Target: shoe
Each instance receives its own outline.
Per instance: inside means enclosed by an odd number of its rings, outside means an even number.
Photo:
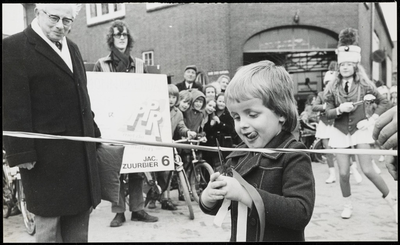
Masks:
[[[372,160],[372,165],[374,169],[374,171],[378,174],[382,173],[381,172],[381,171],[377,165],[376,164],[374,160]]]
[[[331,175],[330,175],[326,181],[326,184],[330,184],[335,183],[336,179],[336,177]]]
[[[117,213],[113,220],[111,221],[110,226],[111,227],[118,227],[122,225],[122,223],[126,221],[124,214],[125,213]]]
[[[158,217],[152,216],[147,213],[143,210],[135,212],[132,212],[131,219],[133,221],[153,222],[157,222],[158,221]]]
[[[177,210],[177,206],[176,208],[175,205],[170,201],[172,200],[161,200],[161,209],[168,210]]]
[[[344,219],[349,219],[351,217],[352,213],[352,206],[348,204],[346,205],[344,205],[344,209],[341,214],[341,217]]]
[[[330,175],[329,176],[327,180],[326,179],[326,184],[330,184],[335,183],[336,179],[335,172],[335,168],[329,168]]]
[[[355,163],[353,163],[350,168],[350,173],[354,176],[355,180],[358,184],[362,182],[362,177],[360,173],[358,171],[356,167]]]
[[[151,209],[155,209],[156,207],[156,205],[155,200],[151,200],[148,205],[148,208]]]

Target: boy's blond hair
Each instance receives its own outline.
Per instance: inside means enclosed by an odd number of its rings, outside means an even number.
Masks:
[[[231,81],[225,92],[225,100],[227,107],[231,102],[236,102],[238,103],[255,98],[261,99],[264,106],[273,111],[279,116],[285,117],[285,121],[282,126],[283,130],[290,132],[294,130],[297,124],[298,112],[297,113],[296,102],[293,94],[294,88],[293,82],[287,71],[281,66],[277,66],[271,61],[266,60],[240,67]]]

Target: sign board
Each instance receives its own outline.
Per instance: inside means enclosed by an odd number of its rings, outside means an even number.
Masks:
[[[100,72],[87,72],[88,88],[92,109],[95,115],[95,120],[101,131],[102,137],[106,139],[121,140],[155,142],[163,142],[172,143],[172,138],[169,105],[169,99],[166,75],[153,74],[116,73]],[[167,171],[174,169],[173,153],[173,149],[169,147],[160,147],[144,145],[126,145],[124,152],[123,161],[120,173]]]

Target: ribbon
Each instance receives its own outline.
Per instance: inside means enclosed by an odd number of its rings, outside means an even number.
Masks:
[[[311,149],[297,149],[275,148],[237,148],[219,147],[221,148],[206,146],[192,145],[177,143],[142,141],[138,141],[114,139],[108,139],[77,136],[66,136],[45,134],[29,132],[11,131],[3,131],[3,136],[7,136],[25,138],[48,139],[68,140],[89,142],[102,143],[107,143],[119,145],[145,145],[163,147],[170,147],[186,149],[192,149],[216,152],[220,150],[234,152],[232,151],[247,152],[274,153],[281,152],[285,153],[290,152],[302,152],[324,154],[344,154],[367,155],[386,155],[397,156],[397,150],[389,150],[367,149],[317,149],[319,150]]]
[[[257,211],[260,223],[260,227],[259,234],[260,234],[259,241],[263,241],[265,226],[265,212],[264,203],[260,195],[256,189],[246,181],[242,178],[243,177],[232,168],[233,178],[235,179],[243,186],[250,196],[252,200]],[[238,202],[237,232],[236,241],[246,241],[247,232],[247,228],[248,208],[244,203]],[[231,203],[231,200],[225,199],[224,200],[214,219],[214,224],[220,227],[222,223],[228,212],[228,209]]]

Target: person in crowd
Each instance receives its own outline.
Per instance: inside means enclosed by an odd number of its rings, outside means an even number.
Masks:
[[[134,40],[128,27],[122,20],[117,20],[111,23],[106,36],[106,41],[111,53],[105,57],[101,58],[95,63],[94,70],[96,72],[116,72],[139,73],[145,73],[146,69],[143,60],[131,56],[130,53],[133,47]],[[128,180],[129,204],[129,209],[131,212],[131,221],[157,222],[158,218],[147,213],[144,209],[143,184],[144,178],[142,173],[128,173]],[[111,211],[116,214],[110,224],[111,227],[119,227],[126,221],[125,214],[126,207],[125,194],[125,187],[124,176],[121,174],[120,181],[120,193],[118,203],[112,203]]]
[[[310,124],[314,123],[314,124],[318,123],[319,119],[318,117],[318,113],[312,110],[313,104],[315,101],[317,97],[315,94],[310,94],[307,98],[305,105],[304,111],[300,114],[300,118],[305,122]]]
[[[379,87],[377,87],[378,92],[387,99],[390,100],[390,96],[388,87],[384,85],[383,85]]]
[[[35,17],[31,23],[24,31],[3,39],[2,61],[3,69],[2,86],[3,106],[3,130],[17,131],[69,136],[100,137],[100,131],[95,122],[87,89],[87,83],[83,60],[78,46],[67,37],[81,5],[73,4],[36,4],[34,11]],[[28,210],[34,214],[36,228],[35,239],[37,243],[54,242],[84,243],[88,241],[89,214],[101,202],[99,174],[96,159],[96,143],[77,141],[4,137],[2,142],[7,154],[7,160],[11,167],[19,167]]]
[[[214,85],[210,84],[208,84],[203,87],[203,92],[206,97],[209,97],[210,96],[214,98],[214,100],[217,94],[217,90],[215,86],[214,88]]]
[[[179,92],[179,98],[177,104],[177,109],[179,109],[182,113],[182,114],[189,109],[192,102],[192,95],[190,90],[183,90]],[[173,140],[178,140],[182,138],[179,134],[178,131],[174,131],[176,132],[173,132]],[[178,149],[178,152],[181,152],[181,149]]]
[[[211,146],[216,146],[215,138],[212,136],[214,135],[213,128],[216,124],[220,122],[219,118],[217,117],[215,113],[216,109],[216,102],[215,97],[211,96],[207,96],[206,99],[206,105],[204,110],[205,114],[205,116],[202,125],[203,132],[204,132],[207,139],[206,143],[202,143],[202,145]],[[216,154],[214,152],[206,151],[201,151],[202,153],[202,158],[212,166],[214,167],[215,161],[216,159],[212,157]]]
[[[204,111],[206,104],[206,98],[204,94],[200,91],[196,89],[195,89],[190,90],[190,91],[192,99],[192,103],[190,106],[190,108],[183,113],[185,125],[192,131],[199,133],[201,132],[201,128],[202,124],[206,117]]]
[[[324,98],[324,90],[318,93],[317,97],[312,106],[312,111],[320,113],[319,118],[319,122],[317,126],[316,131],[315,137],[321,139],[325,150],[330,148],[328,144],[331,134],[330,130],[333,124],[334,120],[328,120],[325,115],[326,104]],[[324,182],[327,184],[336,183],[336,173],[334,163],[333,154],[325,154],[329,171],[329,175],[328,179]],[[324,84],[325,88],[326,88],[331,79],[330,74],[331,71],[328,71],[325,76],[324,80]]]
[[[288,153],[279,152],[273,153],[242,152],[234,152],[229,155],[222,171],[212,174],[207,188],[202,192],[199,204],[202,211],[208,214],[215,215],[221,207],[222,203],[230,200],[231,220],[231,241],[237,241],[237,235],[246,234],[245,241],[305,241],[304,230],[312,216],[315,200],[315,186],[310,157],[305,152],[299,151]],[[266,60],[240,67],[225,91],[225,99],[228,109],[234,120],[235,130],[243,141],[237,148],[249,149],[278,148],[305,149],[305,145],[297,141],[291,133],[297,125],[298,114],[293,93],[294,84],[289,74],[284,68]],[[237,223],[240,216],[248,219],[240,222],[247,222],[247,230],[238,230],[241,225]]]
[[[368,133],[368,127],[374,124],[376,119],[386,110],[388,100],[379,93],[373,82],[369,79],[360,63],[361,57],[360,53],[361,49],[358,45],[358,31],[351,28],[346,28],[339,33],[339,43],[337,51],[338,57],[339,72],[332,85],[325,95],[326,107],[326,115],[328,119],[335,119],[334,125],[329,143],[332,148],[343,149],[354,147],[358,149],[370,149],[370,145],[374,142],[372,138],[372,134]],[[344,208],[341,214],[342,219],[348,219],[351,217],[353,208],[352,203],[351,190],[349,181],[350,159],[350,155],[344,154],[337,154],[336,157],[339,169],[340,183],[343,199]],[[372,166],[371,155],[358,155],[360,167],[366,176],[378,189],[382,194],[383,198],[393,207],[393,197],[388,187],[382,177],[376,173]],[[367,119],[364,104],[354,105],[354,102],[362,101],[366,94],[373,94],[376,98],[377,108],[372,116]]]
[[[390,95],[390,99],[392,106],[397,106],[397,85],[393,85],[389,90]]]
[[[226,75],[222,75],[217,79],[217,83],[219,83],[221,88],[221,92],[225,92],[226,89],[230,81],[230,77]]]
[[[206,133],[207,140],[206,145],[211,146],[216,146],[216,140],[217,138],[221,147],[233,147],[234,144],[237,144],[241,143],[237,141],[241,140],[235,132],[233,119],[230,115],[226,107],[224,93],[217,94],[216,105],[216,109],[215,114],[217,118],[209,120],[209,122],[205,124],[204,129]],[[220,161],[218,153],[209,151],[204,153],[203,154],[203,158],[208,162],[213,164],[214,171],[219,169],[220,165]],[[224,160],[229,153],[229,152],[223,150],[222,155]]]
[[[191,89],[198,89],[199,91],[203,91],[203,85],[199,83],[195,82],[197,75],[197,67],[194,65],[188,65],[190,66],[186,66],[184,73],[184,81],[175,85],[178,87],[179,91]]]
[[[171,131],[173,135],[175,131],[180,137],[186,137],[189,139],[196,137],[196,132],[190,131],[184,123],[183,119],[183,115],[181,111],[176,107],[178,105],[179,91],[175,84],[168,84],[169,100],[170,111],[171,127]],[[161,204],[161,209],[170,210],[177,210],[176,206],[172,202],[168,197],[166,189],[168,185],[168,176],[170,173],[170,171],[163,171],[159,172],[156,172],[158,184],[164,192],[162,194],[160,202]],[[150,200],[148,208],[152,209],[156,208],[155,200]]]

